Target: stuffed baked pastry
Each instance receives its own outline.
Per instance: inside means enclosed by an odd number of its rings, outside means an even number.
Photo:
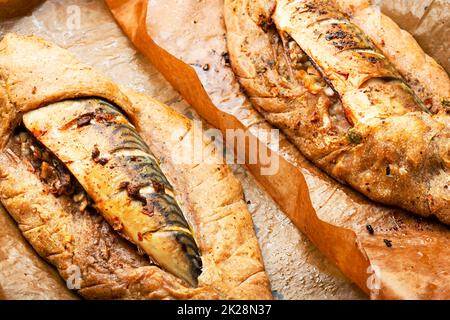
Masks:
[[[193,153],[191,123],[165,106],[147,97],[131,92],[125,93],[91,68],[80,63],[64,50],[37,38],[7,34],[0,44],[0,108],[2,115],[0,126],[2,140],[0,156],[0,195],[2,203],[17,222],[22,233],[40,255],[56,267],[61,275],[85,298],[158,299],[271,299],[271,293],[250,215],[243,200],[241,187],[226,165],[176,163],[171,157],[175,152]],[[209,163],[221,163],[217,154],[209,153]]]
[[[422,51],[412,37],[399,29],[392,21],[368,8],[362,15],[355,8],[360,1],[347,1],[303,0],[293,1],[225,0],[225,7],[228,47],[233,69],[253,104],[270,123],[283,130],[304,155],[325,171],[343,183],[348,184],[371,199],[385,204],[397,206],[426,217],[434,216],[450,225],[450,81],[445,71]]]

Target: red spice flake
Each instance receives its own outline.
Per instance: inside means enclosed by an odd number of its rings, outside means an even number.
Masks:
[[[348,108],[344,108],[344,113],[346,118],[351,125],[354,126],[354,119],[353,121],[354,117],[353,112]]]
[[[40,150],[37,148],[36,147],[33,151],[32,156],[33,154],[34,159],[39,159],[37,160],[41,159],[41,155],[42,155]]]
[[[32,92],[33,95],[36,94],[37,90],[36,86],[33,86],[31,94]]]
[[[426,99],[425,98],[424,103],[426,105],[432,105],[433,103],[433,98],[431,97]]]
[[[119,218],[115,216],[114,218],[113,216],[112,222],[112,226],[115,231],[119,231],[123,229],[123,225]]]
[[[428,195],[427,198],[427,199],[429,206],[433,206],[434,202],[433,196],[432,195]]]
[[[38,139],[44,135],[49,131],[47,130],[32,130],[33,135],[37,138],[38,138]]]
[[[154,215],[154,206],[152,202],[147,201],[146,205],[143,208],[143,214],[144,214],[151,217]]]
[[[115,115],[109,113],[105,113],[99,112],[98,114],[97,112],[95,118],[97,122],[102,123],[107,122],[107,123],[111,122],[115,119]]]
[[[137,236],[138,234],[138,239],[139,241],[143,241],[143,237],[142,233],[138,232]]]
[[[349,73],[342,72],[338,71],[335,72],[337,73],[345,78],[345,80],[347,80],[349,76]]]

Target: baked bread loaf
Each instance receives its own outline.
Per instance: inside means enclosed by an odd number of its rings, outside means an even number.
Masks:
[[[192,153],[192,123],[151,98],[118,87],[91,68],[78,62],[70,53],[38,38],[7,34],[0,43],[0,98],[2,145],[0,155],[0,194],[2,203],[16,221],[25,237],[40,255],[56,267],[61,275],[82,297],[100,299],[271,299],[268,281],[249,212],[244,201],[241,186],[228,167],[220,164],[221,155],[212,152],[204,162],[195,164],[175,163],[171,156],[177,152]],[[120,152],[111,149],[121,146]]]

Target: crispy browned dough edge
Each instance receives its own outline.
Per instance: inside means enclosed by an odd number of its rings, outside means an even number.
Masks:
[[[203,272],[199,279],[199,288],[193,289],[187,287],[178,279],[156,267],[141,267],[131,270],[131,274],[122,275],[118,285],[126,285],[128,280],[135,284],[123,292],[121,298],[212,298],[235,299],[271,299],[271,294],[260,251],[249,212],[244,201],[240,183],[233,175],[226,164],[215,165],[204,162],[196,165],[172,163],[170,158],[171,152],[182,147],[192,134],[191,122],[153,99],[131,92],[125,94],[114,84],[90,67],[80,63],[67,51],[37,38],[7,34],[0,43],[0,131],[3,147],[12,128],[20,119],[20,114],[63,99],[94,96],[104,98],[120,106],[132,120],[157,157],[165,160],[162,166],[165,173],[185,201],[186,214],[193,223],[193,228],[202,254]],[[25,236],[39,254],[56,266],[64,278],[68,277],[66,270],[70,267],[73,239],[67,225],[69,217],[57,199],[44,193],[40,180],[28,173],[21,163],[11,166],[16,160],[3,151],[0,163],[0,194],[4,205],[18,223]],[[96,298],[114,298],[112,284],[108,287],[96,287],[94,292],[87,292],[84,296]],[[221,159],[221,155],[211,153],[208,160]],[[139,287],[135,282],[139,278]]]
[[[34,300],[51,299],[51,300],[60,299],[69,300],[78,298],[75,293],[70,292],[55,269],[40,258],[22,235],[15,222],[1,204],[0,206],[0,300],[30,299]]]

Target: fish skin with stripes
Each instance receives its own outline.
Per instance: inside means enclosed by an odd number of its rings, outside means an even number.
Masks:
[[[62,161],[92,199],[95,207],[113,227],[121,235],[135,244],[147,254],[155,264],[183,279],[193,286],[197,286],[197,279],[201,272],[202,264],[199,251],[190,226],[178,205],[173,188],[160,169],[158,161],[130,122],[116,107],[100,99],[81,99],[58,102],[25,114],[23,118],[24,125],[39,141]]]

